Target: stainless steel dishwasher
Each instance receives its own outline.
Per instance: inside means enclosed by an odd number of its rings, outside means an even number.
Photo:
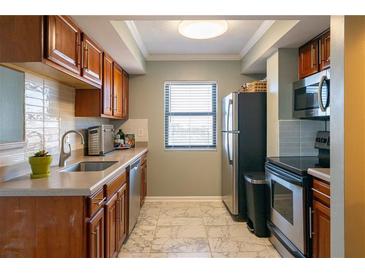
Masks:
[[[131,233],[137,221],[140,211],[140,199],[141,177],[141,166],[140,168],[141,161],[142,160],[138,159],[130,165],[130,175],[129,196],[129,233]]]

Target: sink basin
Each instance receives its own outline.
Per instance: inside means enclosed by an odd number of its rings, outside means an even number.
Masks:
[[[85,172],[100,171],[104,170],[118,162],[116,161],[89,161],[85,162],[80,162],[72,165],[63,169],[62,172]]]

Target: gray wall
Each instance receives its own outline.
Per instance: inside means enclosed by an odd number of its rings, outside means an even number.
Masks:
[[[249,76],[240,75],[240,61],[156,61],[147,63],[147,75],[130,77],[130,119],[148,119],[149,145],[148,168],[148,196],[216,196],[221,195],[221,137],[219,133],[221,127],[220,122],[221,98],[231,92],[239,89],[243,82],[259,78],[263,76]],[[218,91],[218,112],[217,121],[218,139],[216,151],[164,151],[164,127],[163,108],[164,82],[169,80],[212,80],[217,81]]]

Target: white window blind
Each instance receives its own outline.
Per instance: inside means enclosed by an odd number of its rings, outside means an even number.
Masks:
[[[171,149],[175,148],[179,149],[207,149],[216,147],[216,82],[165,82],[165,148]]]

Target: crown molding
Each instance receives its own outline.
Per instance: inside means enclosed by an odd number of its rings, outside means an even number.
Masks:
[[[267,31],[275,22],[275,20],[265,20],[256,31],[254,34],[245,45],[240,52],[240,56],[241,58],[246,55],[249,51],[257,42]]]
[[[147,50],[140,34],[137,27],[134,22],[135,21],[129,20],[127,21],[125,21],[125,23],[129,30],[137,45],[144,57],[145,58],[149,55],[148,50]]]

